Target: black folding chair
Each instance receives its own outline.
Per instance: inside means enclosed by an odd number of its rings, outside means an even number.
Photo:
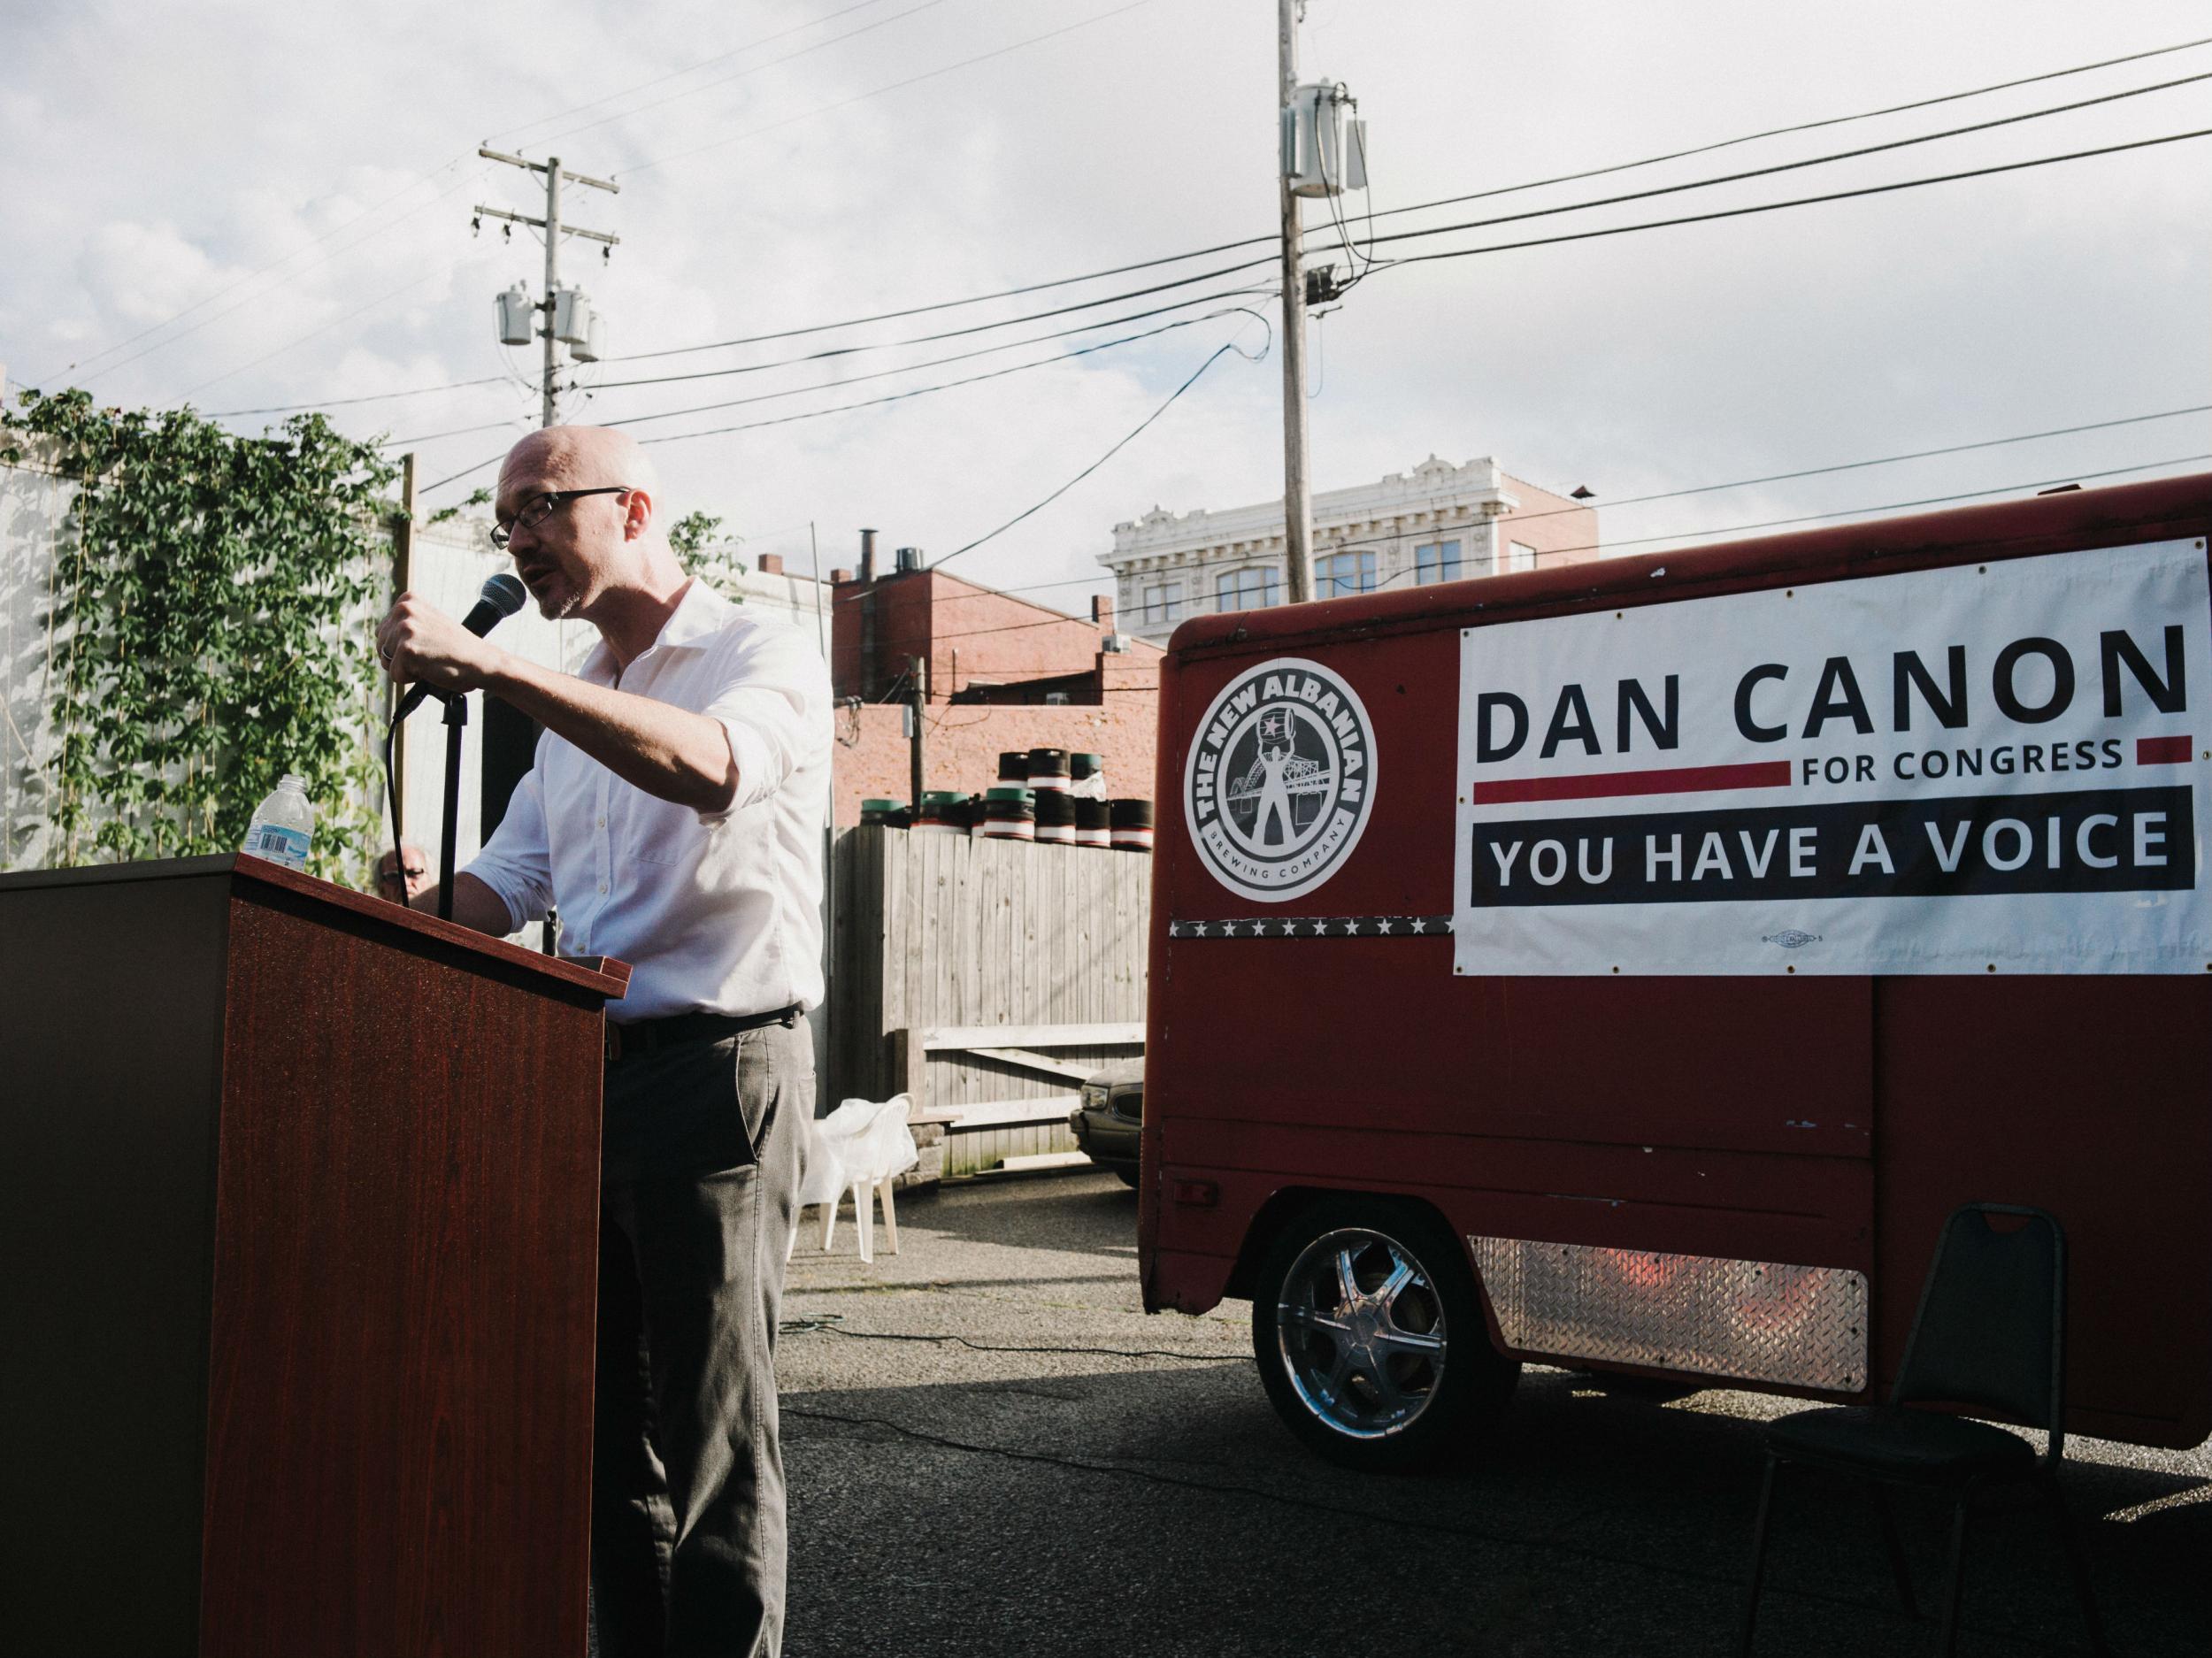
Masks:
[[[2063,1453],[2065,1248],[2058,1220],[2043,1210],[1997,1204],[1968,1204],[1948,1217],[1931,1267],[1899,1372],[1886,1406],[1817,1409],[1778,1418],[1766,1430],[1766,1459],[1738,1652],[1744,1658],[1751,1652],[1778,1472],[1782,1462],[1803,1463],[1859,1476],[1870,1483],[1899,1595],[1909,1616],[1918,1615],[1885,1487],[1897,1484],[1949,1492],[1955,1501],[1939,1650],[1955,1652],[1970,1502],[1990,1487],[2015,1482],[2031,1485],[2052,1510],[2094,1653],[2107,1653],[2085,1565],[2055,1478]],[[1977,1409],[2048,1427],[2048,1447],[2041,1455],[2020,1435],[1965,1416],[1912,1407],[1924,1401]],[[2019,1217],[2027,1224],[2008,1232],[1991,1226],[1989,1216]]]

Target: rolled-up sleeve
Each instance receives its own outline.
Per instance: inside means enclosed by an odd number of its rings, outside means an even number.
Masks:
[[[552,903],[551,866],[542,792],[541,764],[534,764],[514,788],[504,814],[489,841],[461,872],[473,875],[493,891],[508,907],[511,933],[545,916]]]
[[[773,794],[796,768],[828,744],[831,687],[827,669],[818,651],[793,633],[762,631],[732,652],[726,681],[703,712],[723,726],[738,775],[737,792],[726,809],[698,813],[702,824],[713,826]]]

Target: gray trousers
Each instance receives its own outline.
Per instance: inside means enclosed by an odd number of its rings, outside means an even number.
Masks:
[[[610,1063],[605,1079],[592,1523],[592,1585],[597,1649],[603,1658],[773,1658],[781,1647],[786,1566],[785,1497],[773,1362],[787,1242],[799,1178],[803,1121],[814,1116],[813,1042],[803,1017],[792,1028],[772,1024],[717,1043],[695,1043]]]

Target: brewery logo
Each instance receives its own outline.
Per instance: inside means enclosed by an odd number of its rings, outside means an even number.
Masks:
[[[1186,771],[1185,820],[1203,862],[1224,886],[1251,899],[1271,902],[1292,900],[1317,887],[1339,869],[1356,845],[1370,813],[1376,771],[1371,723],[1356,692],[1333,671],[1310,660],[1278,657],[1232,679],[1210,706],[1193,742]]]

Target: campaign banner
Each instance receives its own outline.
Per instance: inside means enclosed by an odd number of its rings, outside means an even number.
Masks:
[[[2212,594],[2204,541],[2189,540],[1909,572],[1462,630],[1455,860],[1455,971],[1465,974],[2205,972],[2212,969],[2212,913],[2205,877],[2206,774],[2212,770]]]

